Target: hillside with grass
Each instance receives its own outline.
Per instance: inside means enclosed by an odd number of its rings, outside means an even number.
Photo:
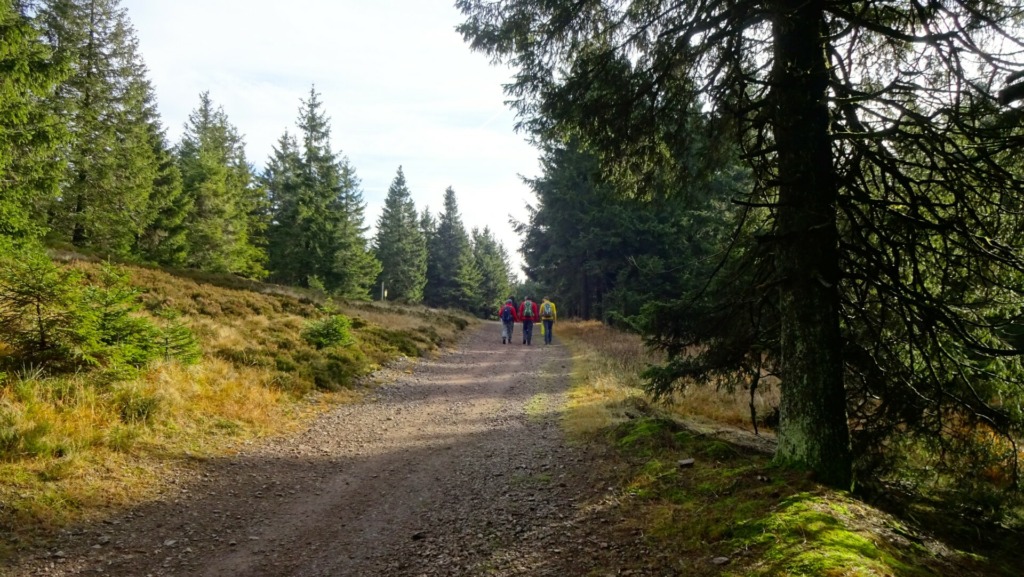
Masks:
[[[573,350],[573,384],[563,422],[568,432],[581,442],[608,446],[609,460],[601,465],[614,470],[617,481],[613,505],[621,519],[614,529],[625,539],[638,534],[644,535],[652,551],[671,560],[672,567],[686,575],[766,576],[1019,576],[1024,569],[1018,550],[1024,539],[1024,508],[1011,509],[997,523],[977,513],[971,505],[938,492],[910,491],[910,480],[851,491],[836,491],[816,482],[811,474],[778,466],[771,460],[777,439],[771,422],[751,423],[751,403],[761,416],[778,404],[778,385],[769,379],[754,391],[724,380],[691,387],[656,404],[644,390],[641,371],[661,358],[644,346],[640,337],[620,332],[596,322],[561,322],[557,331]]]
[[[292,433],[330,407],[359,400],[374,387],[373,372],[399,358],[429,355],[455,342],[474,321],[458,313],[409,306],[333,301],[314,291],[261,283],[230,276],[107,264],[56,252],[57,260],[22,252],[0,266],[0,298],[4,299],[3,383],[0,389],[0,517],[4,556],[45,544],[62,530],[103,521],[181,488],[171,486],[181,471],[202,471],[206,462],[236,453],[260,439]],[[766,378],[754,392],[727,380],[685,389],[657,404],[644,389],[643,371],[661,358],[638,337],[595,322],[561,321],[555,335],[572,349],[571,388],[560,420],[568,438],[589,447],[604,447],[602,459],[584,465],[607,474],[615,522],[592,530],[612,542],[642,536],[652,556],[636,562],[652,568],[660,562],[693,575],[855,575],[859,576],[1018,575],[1021,565],[1014,549],[1021,539],[1021,510],[1008,511],[1000,524],[971,514],[965,504],[943,499],[941,494],[902,491],[899,485],[846,492],[823,487],[809,474],[772,464],[775,436],[771,409],[778,405],[778,382]],[[31,288],[39,306],[14,306],[25,302]],[[39,282],[14,284],[30,272]]]
[[[314,291],[260,283],[231,276],[92,262],[58,252],[58,262],[30,250],[4,255],[0,273],[0,453],[0,530],[3,550],[19,549],[70,524],[102,517],[161,492],[168,468],[188,467],[208,457],[230,453],[246,441],[293,431],[303,420],[332,405],[360,399],[374,370],[400,358],[426,356],[454,342],[472,321],[467,315],[419,307],[330,300]]]

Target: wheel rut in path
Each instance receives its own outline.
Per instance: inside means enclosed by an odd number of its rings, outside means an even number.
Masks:
[[[457,349],[383,372],[387,383],[374,390],[365,402],[334,408],[294,436],[269,440],[233,456],[204,463],[198,471],[172,478],[178,491],[99,525],[73,528],[52,551],[21,560],[9,575],[269,576],[616,575],[615,566],[635,566],[650,555],[640,538],[613,534],[614,499],[594,462],[596,450],[567,442],[558,424],[571,370],[571,354],[562,344],[501,344],[498,323],[484,323],[467,334]],[[631,575],[663,574],[636,570]]]

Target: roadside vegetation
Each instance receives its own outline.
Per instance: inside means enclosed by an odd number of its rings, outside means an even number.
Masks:
[[[468,316],[421,307],[333,301],[314,291],[264,284],[227,275],[169,271],[74,260],[59,265],[38,250],[14,251],[0,259],[0,499],[0,554],[25,546],[71,523],[107,516],[122,506],[152,498],[162,489],[168,468],[188,467],[208,457],[229,453],[253,438],[285,433],[327,406],[359,399],[370,372],[399,357],[421,357],[453,342],[472,321]]]
[[[1021,510],[1000,526],[971,517],[936,498],[907,498],[895,484],[885,493],[839,492],[815,483],[810,474],[772,466],[774,434],[762,424],[757,437],[750,421],[750,390],[712,385],[688,389],[664,403],[652,403],[643,390],[640,374],[648,364],[659,361],[635,335],[619,332],[597,322],[559,322],[559,335],[573,349],[574,375],[564,427],[578,440],[610,446],[619,480],[618,499],[624,533],[642,533],[652,542],[651,550],[670,552],[678,574],[748,576],[857,576],[1020,575],[1019,545],[1024,537]],[[764,384],[753,398],[760,414],[770,415],[779,393]]]

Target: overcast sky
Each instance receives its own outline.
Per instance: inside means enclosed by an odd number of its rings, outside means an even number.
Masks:
[[[197,105],[200,92],[208,90],[214,103],[223,107],[231,122],[245,137],[248,160],[262,171],[273,146],[286,129],[294,133],[299,106],[314,84],[330,117],[334,149],[347,156],[359,176],[367,205],[367,225],[375,225],[389,185],[401,164],[418,209],[428,206],[436,216],[446,187],[454,187],[466,228],[489,226],[510,252],[519,274],[518,239],[509,226],[509,215],[522,219],[531,194],[518,176],[538,176],[538,153],[513,131],[514,114],[505,106],[502,85],[511,79],[511,70],[491,65],[486,55],[472,52],[453,28],[463,20],[451,0],[178,0],[124,0],[155,89],[162,118],[172,143],[178,141],[188,115]]]

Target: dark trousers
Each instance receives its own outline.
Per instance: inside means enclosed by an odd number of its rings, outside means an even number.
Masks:
[[[542,321],[544,329],[544,340],[545,344],[551,344],[552,340],[553,319],[546,319]]]
[[[532,334],[534,322],[531,320],[525,320],[522,322],[523,326],[522,330],[523,332],[523,340],[524,344],[531,344],[532,340]]]

